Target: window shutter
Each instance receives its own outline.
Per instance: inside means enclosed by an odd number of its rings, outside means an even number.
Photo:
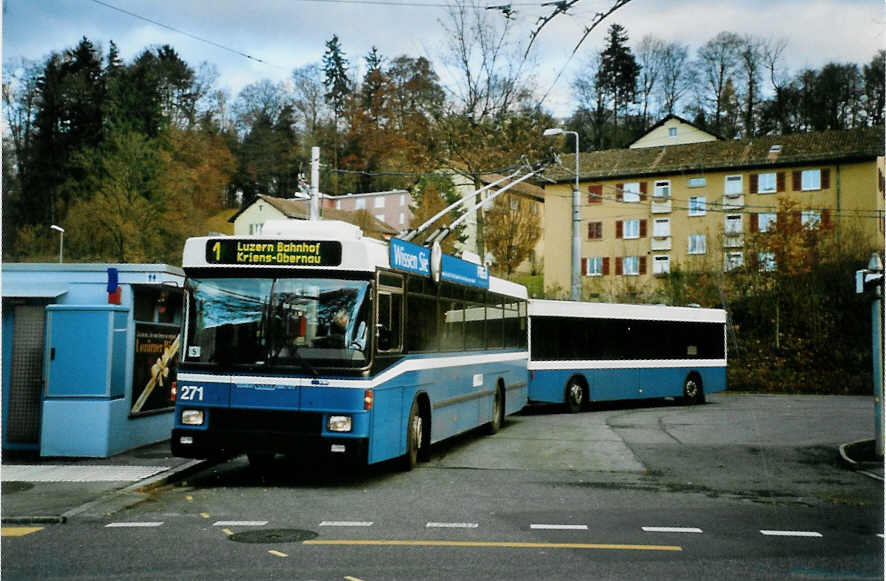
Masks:
[[[647,262],[647,257],[645,256],[640,256],[638,261],[639,263],[639,274],[642,275],[646,274]]]
[[[777,192],[785,192],[785,172],[777,172]]]
[[[623,201],[623,194],[624,184],[622,183],[617,183],[616,186],[616,200],[620,202]]]
[[[802,179],[800,171],[793,171],[792,174],[793,187],[793,191],[800,191],[802,188]]]
[[[830,189],[830,168],[822,168],[821,171],[821,189]]]
[[[616,257],[615,272],[616,275],[622,275],[623,273],[623,258],[621,257]]]
[[[825,227],[830,226],[830,209],[825,208],[821,210],[821,225]]]
[[[750,193],[759,193],[758,184],[759,183],[758,174],[750,174]]]
[[[750,215],[750,233],[754,233],[758,232],[759,228],[759,215],[755,213]]]
[[[643,181],[639,183],[640,191],[640,199],[643,200],[647,199],[648,189],[648,182]]]
[[[581,261],[581,274],[584,276],[588,275],[587,274],[587,266],[588,259],[586,258],[582,258]]]
[[[623,221],[619,220],[617,221],[616,222],[616,239],[622,239],[623,237]]]
[[[647,220],[643,219],[639,221],[639,237],[644,239],[647,235]]]
[[[588,240],[593,239],[594,225],[593,223],[588,223],[588,227],[587,234]]]
[[[603,187],[601,184],[597,184],[588,186],[588,193],[589,191],[588,200],[589,204],[602,203]]]
[[[610,271],[610,261],[609,257],[603,257],[602,260],[602,274],[605,275],[609,275]]]

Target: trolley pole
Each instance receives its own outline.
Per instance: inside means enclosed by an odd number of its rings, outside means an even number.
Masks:
[[[314,146],[311,150],[311,191],[310,214],[310,219],[313,221],[319,220],[319,205],[320,201],[319,178],[319,167],[320,147]]]
[[[884,434],[886,426],[884,422],[884,380],[883,305],[883,263],[879,253],[873,252],[867,269],[856,271],[856,292],[861,294],[868,290],[872,291],[871,321],[872,325],[872,346],[874,397],[875,453],[879,457],[884,456]]]

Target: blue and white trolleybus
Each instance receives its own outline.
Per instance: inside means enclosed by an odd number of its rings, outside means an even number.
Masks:
[[[707,394],[724,390],[726,386],[726,312],[720,309],[539,300],[531,300],[529,306],[530,328],[530,376],[529,399],[536,402],[565,403],[571,412],[579,411],[587,402],[673,397],[690,404],[703,403]]]
[[[186,241],[183,264],[187,278],[182,357],[179,367],[172,449],[177,456],[192,457],[246,453],[253,464],[265,464],[276,454],[349,458],[365,464],[401,457],[408,468],[428,458],[430,444],[481,425],[497,432],[507,414],[519,411],[527,402],[527,296],[525,287],[489,276],[484,267],[396,239],[388,243],[364,237],[359,228],[339,221],[267,221],[261,236],[201,237]]]

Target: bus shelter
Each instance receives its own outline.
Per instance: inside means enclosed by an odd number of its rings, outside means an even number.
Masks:
[[[164,264],[76,264],[10,263],[2,264],[2,449],[39,451],[41,456],[105,457],[170,437],[173,420],[174,398],[171,387],[175,376],[182,311],[183,270]]]

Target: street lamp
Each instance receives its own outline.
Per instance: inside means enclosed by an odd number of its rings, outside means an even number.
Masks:
[[[59,226],[52,224],[51,229],[60,232],[60,240],[59,259],[59,263],[63,263],[63,244],[64,234],[65,230]]]
[[[581,255],[580,224],[581,221],[580,210],[579,183],[579,134],[575,131],[567,131],[560,128],[549,128],[544,131],[543,135],[547,137],[565,134],[570,134],[575,136],[575,182],[573,191],[572,206],[572,260],[571,283],[571,299],[577,301],[581,299],[580,265]]]

